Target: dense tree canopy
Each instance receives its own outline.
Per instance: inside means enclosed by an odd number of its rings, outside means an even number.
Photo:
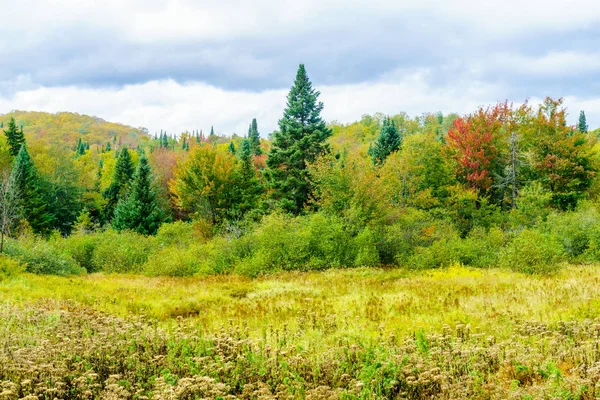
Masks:
[[[299,67],[277,130],[261,139],[256,118],[252,119],[246,136],[217,134],[211,125],[208,138],[198,129],[175,134],[161,130],[150,136],[144,128],[137,129],[71,113],[52,114],[16,112],[0,117],[5,135],[0,135],[0,174],[12,171],[21,227],[11,232],[26,231],[28,226],[36,233],[47,234],[54,231],[67,236],[76,224],[89,231],[103,226],[153,235],[165,220],[205,221],[214,232],[225,231],[239,236],[269,214],[290,214],[307,218],[316,213],[343,221],[345,233],[358,236],[367,226],[366,242],[381,243],[381,236],[398,223],[414,213],[423,221],[439,221],[416,228],[423,237],[435,237],[439,225],[451,224],[463,238],[480,228],[498,227],[519,229],[544,220],[550,211],[574,210],[583,199],[596,200],[600,190],[597,174],[600,149],[596,131],[590,130],[583,110],[576,125],[569,126],[562,99],[547,99],[539,106],[526,103],[516,107],[506,102],[479,108],[465,115],[431,112],[412,117],[405,113],[364,115],[357,121],[345,124],[333,121],[329,125],[321,118],[323,107],[303,65]]]

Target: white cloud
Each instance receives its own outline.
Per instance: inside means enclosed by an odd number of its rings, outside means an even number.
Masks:
[[[94,115],[111,121],[146,127],[152,132],[164,129],[172,133],[201,128],[207,131],[213,124],[217,132],[245,134],[249,123],[253,117],[257,117],[261,133],[265,135],[275,129],[284,109],[288,89],[271,90],[260,92],[225,90],[203,83],[180,84],[172,80],[165,80],[114,88],[99,89],[74,87],[42,88],[18,91],[14,96],[0,98],[0,109],[8,111],[13,109],[46,111],[50,112],[71,111]],[[504,100],[503,88],[468,79],[458,80],[451,85],[432,87],[427,80],[427,71],[417,71],[400,79],[391,79],[365,83],[317,87],[322,94],[320,99],[325,103],[324,118],[329,121],[351,122],[359,119],[363,114],[381,112],[392,114],[405,111],[412,115],[436,111],[465,113],[473,111],[476,107]],[[600,98],[582,99],[570,97],[565,100],[571,111],[573,123],[580,109],[586,109],[590,125],[600,123]],[[507,99],[516,103],[525,99]]]
[[[325,119],[352,122],[365,113],[406,111],[412,115],[430,111],[467,112],[480,105],[506,99],[518,102],[523,98],[509,98],[518,92],[542,98],[546,95],[565,96],[573,116],[583,107],[588,113],[590,124],[600,124],[600,110],[593,89],[598,83],[580,75],[592,76],[600,67],[600,56],[592,39],[600,18],[600,9],[594,0],[557,1],[539,0],[506,0],[502,3],[476,0],[437,1],[433,0],[300,0],[116,0],[92,1],[70,0],[22,0],[5,7],[0,32],[0,51],[5,57],[0,69],[0,113],[15,109],[80,112],[131,125],[172,132],[214,126],[219,131],[245,133],[250,119],[257,116],[263,134],[275,129],[282,112],[288,87],[281,85],[294,72],[284,69],[297,62],[306,62],[310,72],[318,70],[312,81],[331,83],[317,86],[325,103]],[[555,88],[527,84],[535,78],[544,78],[557,83]],[[216,87],[273,88],[257,92]],[[568,34],[574,35],[579,41],[571,47]],[[536,55],[526,49],[529,39]],[[544,93],[562,88],[563,93]],[[97,84],[116,87],[93,87]]]
[[[600,69],[600,53],[595,52],[589,53],[574,51],[551,51],[541,56],[537,57],[511,53],[502,53],[496,54],[480,62],[477,68],[481,71],[498,71],[511,72],[538,78],[541,77],[556,77],[561,78],[575,76],[585,73],[593,73]]]

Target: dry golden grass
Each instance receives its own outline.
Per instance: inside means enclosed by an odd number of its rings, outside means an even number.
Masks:
[[[480,270],[457,267],[423,272],[372,269],[338,270],[319,273],[284,273],[253,280],[235,276],[178,279],[115,275],[94,275],[68,278],[26,275],[0,281],[0,400],[36,396],[40,398],[241,398],[246,399],[293,398],[321,399],[336,398],[573,398],[592,399],[600,394],[595,386],[600,378],[600,303],[598,299],[600,270],[597,266],[567,267],[557,275],[543,278],[496,269]]]

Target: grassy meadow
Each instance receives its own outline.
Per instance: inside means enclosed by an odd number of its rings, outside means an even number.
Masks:
[[[180,278],[96,274],[64,277],[21,274],[0,280],[0,399],[55,399],[80,398],[129,399],[305,399],[472,398],[479,399],[530,398],[593,399],[600,395],[597,384],[600,379],[600,300],[597,295],[600,284],[600,266],[566,266],[554,276],[527,275],[502,269],[473,269],[457,266],[436,270],[418,271],[366,268],[312,272],[284,272],[253,279],[236,275]]]

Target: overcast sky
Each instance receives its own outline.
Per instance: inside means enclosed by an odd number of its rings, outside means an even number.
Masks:
[[[364,114],[378,111],[391,114],[405,111],[412,115],[437,111],[466,113],[481,105],[507,99],[518,103],[529,97],[534,103],[546,96],[565,97],[572,124],[584,108],[591,128],[600,127],[600,7],[595,0],[558,1],[548,0],[506,0],[499,2],[480,0],[304,0],[300,1],[272,0],[113,0],[93,1],[71,0],[0,0],[2,15],[0,26],[0,114],[14,110],[69,111],[90,114],[115,122],[147,127],[151,132],[162,129],[173,133],[200,128],[225,133],[246,133],[251,118],[256,117],[263,136],[275,129],[299,63],[304,63],[315,88],[321,91],[325,119],[352,123]]]

